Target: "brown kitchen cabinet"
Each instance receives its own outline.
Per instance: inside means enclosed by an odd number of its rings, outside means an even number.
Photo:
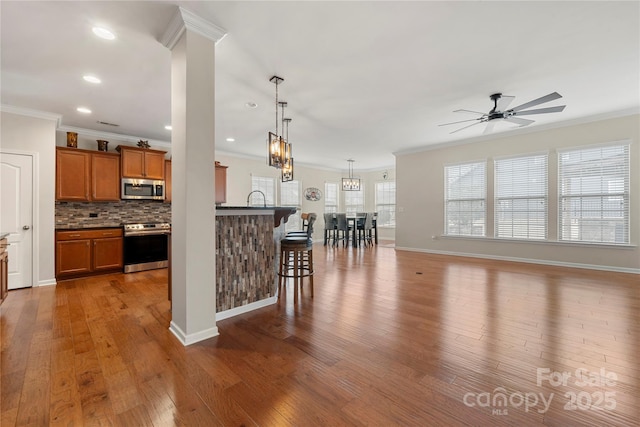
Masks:
[[[221,165],[217,160],[215,163],[215,203],[217,204],[226,203],[226,184],[227,166]]]
[[[171,203],[172,192],[171,165],[171,160],[165,160],[165,202],[170,203]]]
[[[6,249],[8,245],[6,237],[5,239],[0,239],[0,304],[5,299],[8,293],[8,252]]]
[[[215,165],[215,203],[217,204],[226,203],[226,178],[227,166],[220,165],[216,160]],[[166,192],[165,202],[171,202],[171,160],[165,160],[165,194]]]
[[[122,177],[161,180],[165,180],[165,151],[123,146],[119,146],[115,148],[121,153],[121,165]]]
[[[116,153],[110,153],[61,147],[57,147],[56,152],[56,200],[61,201],[120,201],[120,156]]]
[[[88,275],[109,271],[123,271],[123,231],[119,228],[100,228],[102,229],[56,231],[56,277],[66,277]]]

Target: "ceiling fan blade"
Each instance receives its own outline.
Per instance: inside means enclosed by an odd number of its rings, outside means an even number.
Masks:
[[[536,122],[533,120],[525,119],[514,117],[509,117],[504,119],[505,120],[512,123],[517,124],[521,126],[526,126],[530,124]]]
[[[473,121],[481,120],[481,118],[478,118],[474,119],[470,119],[459,121],[447,123],[437,125],[439,126],[444,126],[461,123]]]
[[[501,96],[497,102],[497,111],[505,111],[507,108],[515,98],[514,96]]]
[[[495,126],[495,121],[492,120],[492,121],[487,122],[487,125],[483,133],[486,134],[491,133],[493,130]]]
[[[478,122],[472,124],[461,128],[456,130],[452,132],[449,133],[452,134],[476,125],[482,123],[482,121],[478,121]]]
[[[539,98],[518,106],[511,109],[513,111],[519,111],[531,107],[557,99],[562,98],[562,96],[556,92],[547,95]]]
[[[481,112],[479,112],[471,110],[461,109],[457,109],[459,110],[455,110],[452,112],[459,113],[457,112],[469,113],[481,115],[485,115],[487,113]]]
[[[566,106],[562,105],[564,106],[560,106],[544,108],[524,111],[514,112],[514,115],[519,115],[517,116],[525,115],[540,114],[549,113],[562,112]]]

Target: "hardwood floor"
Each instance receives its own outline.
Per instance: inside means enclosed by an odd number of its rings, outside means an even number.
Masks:
[[[401,252],[385,246],[359,249],[314,247],[316,272],[313,300],[306,287],[294,307],[291,283],[279,304],[218,322],[221,336],[184,348],[168,330],[170,317],[165,270],[110,275],[60,282],[58,286],[12,291],[1,307],[1,425],[130,426],[214,426],[463,425],[632,426],[640,424],[640,368],[638,362],[640,326],[640,277],[633,275]]]

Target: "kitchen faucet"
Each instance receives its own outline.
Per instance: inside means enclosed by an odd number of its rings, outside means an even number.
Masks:
[[[247,198],[247,206],[251,205],[250,204],[250,199],[252,194],[257,192],[258,193],[262,194],[263,198],[263,205],[265,208],[267,207],[266,202],[266,196],[263,191],[258,190],[254,190],[250,192]]]

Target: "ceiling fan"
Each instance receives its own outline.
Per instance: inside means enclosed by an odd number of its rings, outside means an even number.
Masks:
[[[500,93],[491,94],[490,98],[494,103],[493,109],[487,113],[462,109],[453,111],[458,112],[476,114],[480,114],[477,118],[442,124],[438,126],[444,126],[472,121],[476,122],[471,124],[450,132],[452,134],[476,125],[482,123],[488,123],[484,133],[488,133],[492,131],[497,119],[501,119],[508,122],[519,125],[521,127],[534,123],[534,120],[521,118],[518,116],[560,112],[564,110],[566,105],[528,110],[525,109],[535,106],[561,98],[563,97],[556,92],[552,93],[510,109],[506,109],[515,97],[513,96],[504,96]]]

